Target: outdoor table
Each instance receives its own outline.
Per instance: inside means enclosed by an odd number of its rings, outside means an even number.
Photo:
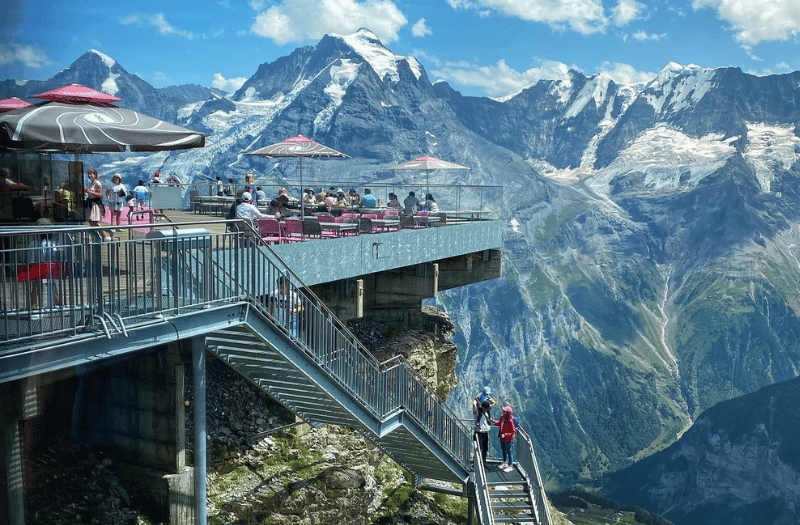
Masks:
[[[391,226],[399,228],[400,223],[400,219],[398,215],[393,217],[386,217],[379,219],[371,219],[373,225],[378,226],[381,230],[386,231]]]
[[[321,222],[320,225],[323,230],[328,230],[336,232],[337,236],[341,236],[348,232],[352,231],[357,233],[358,229],[358,224],[354,222]]]
[[[439,213],[445,213],[448,218],[457,218],[472,219],[480,219],[492,213],[492,211],[488,210],[456,210],[452,211],[448,211],[436,212]]]

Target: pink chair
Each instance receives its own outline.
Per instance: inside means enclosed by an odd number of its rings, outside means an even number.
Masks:
[[[417,212],[414,218],[414,228],[424,228],[429,226],[428,215],[430,215],[428,211],[421,210]]]
[[[277,219],[271,218],[259,218],[258,223],[259,235],[263,241],[269,244],[279,244],[284,242],[284,239],[280,223]]]
[[[287,242],[298,242],[304,240],[303,227],[303,221],[299,219],[294,219],[290,218],[284,221],[284,240]]]
[[[387,220],[392,219],[396,219],[397,223],[388,224],[390,223],[384,223],[385,230],[390,231],[397,231],[400,225],[399,214],[399,210],[388,210],[383,213],[383,219]]]

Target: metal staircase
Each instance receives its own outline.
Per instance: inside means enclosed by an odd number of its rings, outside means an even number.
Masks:
[[[322,302],[310,292],[269,247],[260,245],[257,237],[241,232],[211,235],[204,230],[176,229],[172,235],[102,244],[79,231],[71,232],[77,238],[64,246],[74,271],[62,279],[66,304],[58,307],[74,313],[52,326],[34,318],[30,312],[5,307],[5,319],[0,323],[6,374],[0,374],[0,381],[23,377],[27,370],[45,371],[106,356],[131,353],[173,340],[204,337],[206,349],[312,426],[332,424],[354,428],[415,476],[418,484],[423,478],[474,486],[474,500],[482,525],[521,520],[546,525],[551,523],[532,443],[523,431],[517,439],[518,480],[493,480],[493,471],[485,472],[473,447],[472,430],[428,388],[425,382],[401,358],[380,364]],[[269,310],[269,296],[279,278],[289,278],[291,291],[303,297],[302,323],[297,331]],[[18,282],[5,280],[10,297],[25,297],[25,291]],[[29,237],[38,236],[39,232],[23,232],[8,245],[30,246]],[[88,321],[107,318],[115,321],[113,330]],[[33,367],[27,353],[36,350],[43,362]],[[53,362],[51,347],[58,345],[61,362]],[[58,309],[42,310],[42,319],[48,320]]]

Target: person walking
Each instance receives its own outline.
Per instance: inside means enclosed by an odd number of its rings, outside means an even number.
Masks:
[[[479,407],[476,415],[475,424],[475,430],[474,435],[477,440],[484,468],[487,466],[488,440],[488,434],[492,427],[492,421],[489,414],[490,405],[488,401],[483,401]]]
[[[111,211],[111,217],[110,219],[111,225],[120,225],[122,210],[125,207],[127,194],[127,190],[119,174],[114,174],[111,179],[112,183],[112,187],[106,191],[106,195]]]
[[[294,337],[298,337],[299,331],[298,327],[299,323],[299,316],[303,309],[303,305],[299,294],[295,291],[291,289],[289,279],[284,276],[280,276],[277,281],[277,288],[270,292],[268,299],[269,310],[271,315]]]
[[[507,404],[503,406],[501,418],[492,422],[499,427],[499,435],[503,462],[498,469],[508,472],[513,471],[514,459],[514,455],[513,451],[514,443],[517,431],[515,420],[513,414],[513,408]]]

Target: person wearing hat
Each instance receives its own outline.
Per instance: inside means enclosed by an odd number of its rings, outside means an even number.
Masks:
[[[110,206],[111,212],[111,225],[120,225],[121,215],[122,210],[126,204],[127,190],[119,174],[114,174],[111,179],[112,187],[106,191],[106,196]]]
[[[517,431],[516,421],[513,414],[513,410],[511,406],[507,404],[503,406],[501,419],[491,421],[499,427],[499,435],[502,454],[503,462],[498,469],[508,472],[513,470],[514,461],[513,446]]]
[[[256,206],[252,205],[252,194],[246,191],[242,193],[241,198],[242,202],[236,206],[236,218],[242,219],[248,221],[252,224],[256,224],[258,219],[266,217],[266,215],[261,213]]]
[[[472,411],[475,415],[478,411],[478,407],[484,402],[488,402],[490,408],[495,404],[495,400],[491,396],[491,389],[487,384],[483,389],[478,395],[476,395],[472,402]]]

